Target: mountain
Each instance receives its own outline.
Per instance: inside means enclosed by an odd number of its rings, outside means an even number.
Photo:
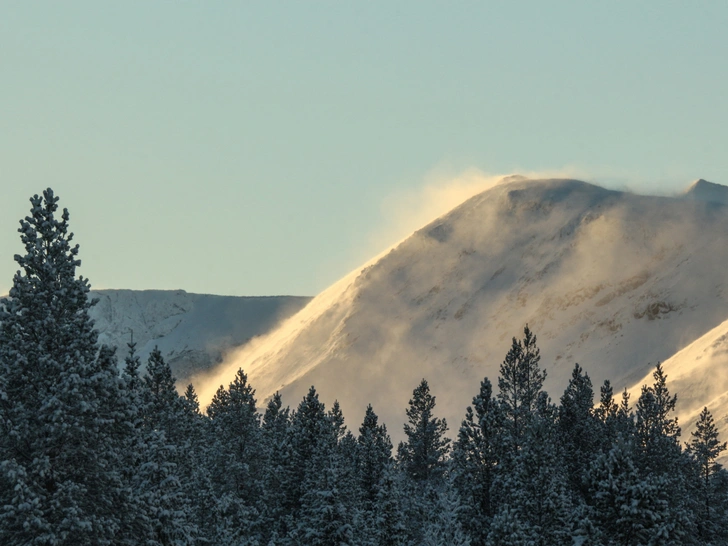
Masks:
[[[685,193],[684,196],[689,199],[726,204],[728,204],[728,187],[722,185],[709,182],[703,179],[697,179],[688,189]]]
[[[137,345],[137,352],[144,362],[154,347],[158,346],[180,380],[184,380],[221,362],[224,353],[272,329],[278,322],[303,308],[312,298],[287,296],[267,297],[241,297],[191,294],[181,290],[172,291],[152,290],[93,290],[90,296],[99,300],[91,311],[101,343],[116,347],[120,362],[128,353],[127,344],[132,336]]]
[[[689,432],[695,430],[695,424],[703,407],[707,406],[714,418],[716,424],[723,433],[722,440],[728,440],[728,321],[727,319],[662,363],[663,370],[667,376],[670,392],[679,396],[676,406],[679,423],[683,431],[683,438],[686,442],[690,437]],[[630,389],[631,400],[636,401],[643,384],[653,384],[651,372]],[[723,459],[728,463],[728,453]]]
[[[500,364],[514,336],[521,337],[525,323],[537,334],[542,366],[548,374],[545,386],[555,400],[561,396],[576,361],[590,374],[597,392],[604,379],[610,379],[616,390],[634,385],[650,372],[656,362],[665,360],[728,319],[728,293],[723,267],[728,263],[728,207],[713,199],[704,180],[680,197],[653,197],[609,190],[580,181],[563,179],[536,180],[510,179],[468,200],[336,283],[273,331],[229,355],[214,374],[196,379],[202,402],[208,401],[219,385],[228,383],[239,366],[245,369],[261,401],[280,389],[287,403],[295,406],[312,383],[328,404],[337,396],[352,429],[357,427],[369,401],[398,438],[413,387],[425,376],[437,398],[436,413],[447,418],[453,435],[483,376],[496,383]]]

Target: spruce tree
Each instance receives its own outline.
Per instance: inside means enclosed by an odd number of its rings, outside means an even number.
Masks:
[[[691,433],[692,439],[687,446],[687,450],[697,465],[699,477],[697,488],[697,492],[700,497],[700,507],[697,511],[697,528],[699,537],[704,541],[715,540],[721,533],[721,526],[725,530],[726,524],[722,522],[718,511],[715,478],[722,467],[716,461],[722,452],[726,450],[726,443],[720,443],[718,439],[718,432],[710,412],[705,406],[696,425],[696,431]]]
[[[653,475],[641,477],[635,461],[635,447],[630,439],[620,436],[609,452],[599,456],[592,466],[589,474],[594,502],[592,520],[596,522],[599,529],[598,534],[604,537],[606,545],[625,546],[648,544],[657,545],[676,543],[671,537],[673,524],[670,518],[669,504],[663,478]]]
[[[584,479],[591,463],[600,451],[600,428],[593,409],[593,392],[590,378],[577,363],[568,385],[562,397],[558,412],[558,420],[561,443],[568,472],[568,477],[573,491],[581,496],[587,492],[588,487]]]
[[[69,213],[66,209],[58,216],[58,199],[50,188],[31,198],[31,214],[21,221],[19,230],[26,254],[14,256],[20,268],[14,277],[9,296],[0,309],[0,477],[0,544],[111,544],[128,532],[131,507],[129,492],[123,482],[123,451],[133,427],[129,422],[123,383],[118,375],[113,351],[100,348],[89,312],[93,302],[88,300],[89,282],[82,277],[76,278],[76,269],[80,264],[77,245],[72,245],[73,236],[68,230]]]
[[[406,472],[415,482],[424,483],[429,482],[434,483],[442,478],[445,470],[446,458],[449,452],[450,440],[445,435],[447,428],[446,420],[435,417],[433,413],[435,405],[435,397],[431,395],[428,383],[424,378],[418,387],[414,389],[412,398],[409,402],[409,407],[406,411],[409,422],[403,426],[408,441],[399,443],[398,450],[398,460]]]
[[[479,394],[472,399],[472,407],[467,407],[465,419],[462,423],[454,446],[452,460],[453,486],[458,493],[462,507],[460,514],[463,527],[468,534],[474,546],[483,546],[488,535],[490,521],[495,514],[496,508],[491,492],[499,462],[499,438],[501,430],[501,417],[500,408],[493,396],[491,382],[486,378],[481,382]]]
[[[382,509],[379,501],[390,502],[388,498],[382,499],[380,494],[387,478],[393,467],[392,450],[392,444],[385,425],[378,425],[378,418],[371,405],[368,404],[363,422],[359,429],[359,435],[357,439],[355,462],[357,467],[357,492],[360,514],[358,525],[358,534],[363,537],[363,542],[376,544],[375,538],[378,534],[378,511]]]
[[[211,444],[215,448],[210,454],[211,476],[215,492],[223,502],[223,513],[237,533],[234,537],[245,531],[248,535],[261,532],[260,526],[261,522],[264,452],[261,440],[260,417],[256,408],[255,390],[248,382],[246,373],[240,368],[226,390],[222,386],[216,393],[207,409],[211,422]]]
[[[205,526],[205,521],[198,516],[199,508],[191,499],[200,497],[203,489],[198,479],[201,475],[200,465],[203,459],[198,454],[199,445],[194,442],[200,440],[198,414],[189,411],[184,398],[180,397],[176,389],[176,381],[168,364],[156,346],[147,360],[146,371],[141,381],[141,400],[142,430],[144,445],[141,451],[141,461],[134,477],[135,489],[140,496],[152,524],[151,544],[192,544]],[[131,367],[127,361],[127,370]]]
[[[538,395],[535,409],[522,438],[522,445],[515,457],[508,459],[499,471],[493,486],[493,492],[497,497],[503,514],[515,514],[534,545],[547,546],[567,543],[571,533],[573,502],[568,490],[568,470],[562,462],[563,458],[556,416],[557,410],[549,401],[545,392]]]
[[[376,508],[373,512],[375,518],[372,530],[373,539],[369,543],[378,546],[404,546],[407,542],[408,535],[405,520],[405,514],[402,507],[402,486],[397,474],[391,466],[382,478],[377,495]]]
[[[672,415],[674,413],[677,396],[670,394],[666,384],[667,379],[659,362],[653,374],[655,382],[652,386],[643,386],[641,394],[636,406],[636,431],[638,443],[641,453],[641,463],[645,471],[662,473],[675,470],[675,464],[680,452],[679,443],[680,429],[677,422],[677,418]]]
[[[263,537],[262,544],[266,544],[276,536],[285,536],[293,525],[286,519],[291,517],[294,503],[294,486],[297,475],[292,464],[292,454],[290,434],[290,411],[288,407],[283,408],[281,395],[277,391],[267,404],[263,419],[261,429],[261,439],[264,459],[263,472],[263,508],[262,521]]]
[[[524,329],[524,337],[522,341],[513,338],[512,345],[500,367],[500,373],[498,381],[499,391],[498,398],[504,413],[504,430],[510,444],[509,453],[515,457],[523,443],[525,432],[535,411],[538,397],[547,373],[539,368],[540,352],[536,344],[537,338],[526,325]]]
[[[438,492],[434,506],[425,525],[422,542],[423,546],[471,546],[472,542],[468,534],[463,528],[461,523],[462,519],[461,514],[463,510],[459,496],[450,483]]]
[[[378,418],[371,405],[368,404],[363,423],[359,429],[358,446],[358,457],[360,486],[364,503],[369,508],[375,505],[382,481],[392,463],[392,444],[385,425],[378,425]]]
[[[600,390],[600,405],[593,411],[600,424],[601,434],[601,439],[600,446],[603,451],[608,451],[611,447],[614,441],[616,441],[618,428],[617,423],[619,407],[614,400],[613,389],[609,380],[605,380]]]

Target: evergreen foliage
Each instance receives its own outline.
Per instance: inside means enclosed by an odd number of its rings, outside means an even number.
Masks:
[[[50,189],[31,199],[32,211],[19,227],[24,248],[8,299],[0,302],[0,545],[83,545],[358,546],[525,545],[634,546],[728,544],[728,474],[717,461],[726,450],[708,408],[704,408],[685,448],[674,413],[677,397],[670,393],[662,365],[656,366],[653,384],[644,387],[633,411],[626,389],[617,404],[610,381],[604,382],[596,408],[590,376],[577,364],[557,407],[543,390],[544,377],[535,335],[526,326],[523,339],[514,339],[500,367],[497,396],[486,377],[466,411],[451,453],[446,421],[435,416],[435,400],[425,379],[414,389],[396,459],[386,427],[368,405],[357,436],[347,429],[338,401],[328,411],[313,386],[292,412],[277,393],[268,400],[262,417],[258,411],[255,391],[242,369],[227,387],[221,386],[204,414],[192,384],[180,396],[171,368],[157,348],[150,354],[143,376],[133,337],[120,375],[114,351],[99,345],[89,314],[88,281],[76,275],[79,247],[71,245],[67,210],[58,215],[58,199]]]
[[[21,269],[15,275],[8,299],[3,302],[0,321],[0,484],[0,544],[110,544],[128,527],[132,502],[123,482],[123,446],[132,429],[127,420],[126,400],[113,353],[100,347],[88,312],[93,303],[88,299],[89,283],[82,277],[76,278],[75,271],[80,264],[77,245],[71,246],[73,236],[68,230],[69,213],[65,208],[58,218],[58,199],[50,188],[31,198],[31,214],[21,221],[19,230],[26,254],[14,256]]]
[[[414,391],[407,410],[408,423],[404,425],[404,431],[408,440],[399,444],[398,451],[398,458],[401,465],[411,478],[418,482],[425,482],[436,481],[443,478],[450,441],[445,435],[447,425],[446,420],[434,417],[435,397],[431,395],[427,381],[423,379],[420,384]]]
[[[468,533],[473,545],[484,545],[488,535],[490,522],[495,514],[496,502],[492,495],[492,488],[499,464],[499,437],[502,433],[500,407],[492,395],[492,385],[486,377],[481,383],[480,392],[473,398],[472,407],[467,407],[465,420],[462,422],[454,448],[452,460],[453,486],[457,490],[462,506],[460,516],[463,527]]]
[[[546,373],[539,368],[540,352],[536,344],[537,338],[526,325],[524,329],[524,337],[522,341],[513,338],[512,345],[500,367],[500,375],[498,379],[499,392],[498,397],[504,417],[504,433],[509,441],[508,456],[515,457],[523,443],[525,434],[535,410],[538,397],[541,392]]]
[[[726,450],[726,443],[720,443],[718,439],[718,433],[711,414],[705,406],[696,425],[696,431],[691,433],[692,439],[687,446],[687,451],[693,459],[697,467],[699,479],[695,485],[699,496],[699,501],[697,511],[697,529],[700,538],[704,540],[726,539],[726,527],[725,522],[721,522],[717,499],[718,494],[716,481],[722,466],[716,462],[721,453]]]

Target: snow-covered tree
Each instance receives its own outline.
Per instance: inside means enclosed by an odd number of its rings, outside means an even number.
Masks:
[[[380,480],[376,502],[376,507],[373,511],[374,519],[373,526],[368,534],[374,538],[369,543],[378,546],[404,546],[407,542],[407,530],[405,514],[402,507],[402,487],[394,468],[390,466]]]
[[[714,540],[720,531],[721,527],[726,528],[725,522],[720,522],[717,499],[715,478],[722,467],[716,461],[722,452],[726,450],[726,443],[720,443],[718,439],[718,432],[711,414],[705,406],[696,425],[696,431],[691,433],[692,438],[687,446],[687,450],[695,462],[698,468],[699,478],[696,489],[699,496],[699,507],[696,514],[698,535],[703,541]]]
[[[592,385],[589,377],[576,363],[568,385],[562,397],[558,412],[558,419],[560,438],[568,473],[568,478],[573,490],[583,495],[589,489],[584,479],[591,463],[600,451],[600,443],[602,430],[594,414]]]
[[[542,392],[538,398],[534,412],[522,437],[522,443],[516,456],[505,461],[498,473],[492,489],[500,506],[501,515],[509,513],[506,522],[519,521],[523,526],[524,532],[531,535],[534,545],[564,544],[571,535],[573,503],[569,494],[567,469],[564,465],[556,416],[557,410],[549,401],[547,395]],[[517,514],[516,521],[510,517]]]
[[[261,439],[264,459],[263,472],[263,512],[262,517],[263,545],[279,536],[285,537],[292,527],[291,519],[293,507],[295,503],[293,486],[298,475],[291,464],[292,456],[290,433],[290,411],[288,407],[283,408],[281,395],[277,391],[268,403],[263,418],[261,429]]]
[[[604,539],[604,543],[609,546],[648,545],[658,545],[676,543],[673,536],[674,523],[670,518],[670,513],[664,480],[658,476],[641,477],[635,461],[635,448],[631,440],[620,437],[609,452],[599,456],[590,469],[590,479],[594,501],[593,510],[593,519],[597,524]]]
[[[360,486],[363,499],[366,506],[372,507],[376,502],[381,484],[392,463],[392,444],[385,425],[378,425],[378,418],[371,405],[368,404],[363,423],[359,429],[358,446],[358,461]]]
[[[663,473],[675,470],[674,464],[680,453],[679,442],[680,430],[674,413],[677,396],[670,394],[666,384],[667,377],[658,363],[653,374],[655,382],[652,386],[643,386],[641,394],[636,406],[636,434],[641,456],[641,463],[645,471]]]
[[[118,375],[113,351],[99,347],[89,310],[94,303],[88,300],[89,282],[82,277],[77,278],[78,245],[71,245],[73,236],[68,230],[69,213],[66,209],[58,216],[58,199],[50,188],[31,198],[31,214],[20,222],[20,235],[26,254],[14,256],[20,268],[14,277],[9,296],[0,309],[0,544],[108,544],[119,540],[128,531],[131,503],[122,475],[123,451],[127,436],[133,433],[133,426],[129,423],[123,382]]]
[[[439,491],[434,505],[434,509],[430,511],[429,517],[425,525],[422,542],[423,546],[471,546],[471,539],[461,525],[461,513],[463,509],[459,496],[450,483],[448,486]]]
[[[238,529],[246,528],[248,536],[260,532],[259,525],[261,521],[264,454],[260,426],[260,417],[256,407],[255,390],[248,382],[246,374],[240,368],[226,390],[222,386],[216,393],[207,409],[207,413],[210,418],[210,444],[209,459],[211,467],[211,478],[215,492],[221,499],[225,499],[225,513],[232,526]]]
[[[445,435],[447,428],[446,420],[435,417],[433,413],[435,405],[435,397],[431,395],[428,383],[424,378],[418,387],[414,389],[412,398],[406,411],[409,422],[403,426],[408,441],[399,443],[398,450],[398,459],[403,468],[410,477],[417,482],[435,482],[442,478],[445,470],[446,460],[450,446],[450,440]]]
[[[537,338],[526,325],[524,329],[524,337],[522,341],[513,338],[512,345],[500,367],[500,373],[498,381],[499,390],[498,399],[502,407],[504,418],[504,431],[510,444],[510,455],[515,456],[522,445],[525,432],[536,409],[536,404],[547,373],[539,368],[540,352],[536,344]]]
[[[499,461],[499,437],[501,430],[501,418],[500,407],[492,396],[492,387],[490,381],[486,378],[481,382],[479,394],[472,399],[472,407],[467,407],[465,419],[462,423],[453,450],[452,460],[453,486],[459,495],[461,505],[460,516],[463,527],[469,535],[473,545],[479,546],[485,543],[489,530],[489,523],[495,513],[496,508],[491,491]]]

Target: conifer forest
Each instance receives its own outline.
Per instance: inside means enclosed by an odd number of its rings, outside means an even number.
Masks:
[[[170,368],[158,350],[143,364],[130,341],[130,354],[120,363],[114,351],[100,344],[90,316],[89,281],[76,273],[80,252],[69,229],[69,211],[59,209],[57,196],[50,189],[31,198],[31,213],[20,222],[20,237],[26,254],[14,256],[19,268],[8,297],[0,303],[0,546],[21,545],[412,546],[553,545],[608,546],[728,544],[728,474],[717,462],[726,448],[707,409],[702,412],[695,431],[681,431],[674,413],[678,393],[670,393],[660,364],[636,401],[612,389],[609,382],[593,387],[587,372],[577,364],[566,389],[556,403],[544,391],[537,337],[527,326],[504,350],[499,377],[482,381],[463,396],[463,422],[450,424],[437,417],[436,384],[414,384],[402,441],[395,449],[386,428],[370,405],[361,424],[345,423],[338,403],[325,408],[314,387],[290,408],[278,394],[262,405],[242,369],[230,384],[220,387],[208,408],[201,408],[192,384],[180,395]]]

